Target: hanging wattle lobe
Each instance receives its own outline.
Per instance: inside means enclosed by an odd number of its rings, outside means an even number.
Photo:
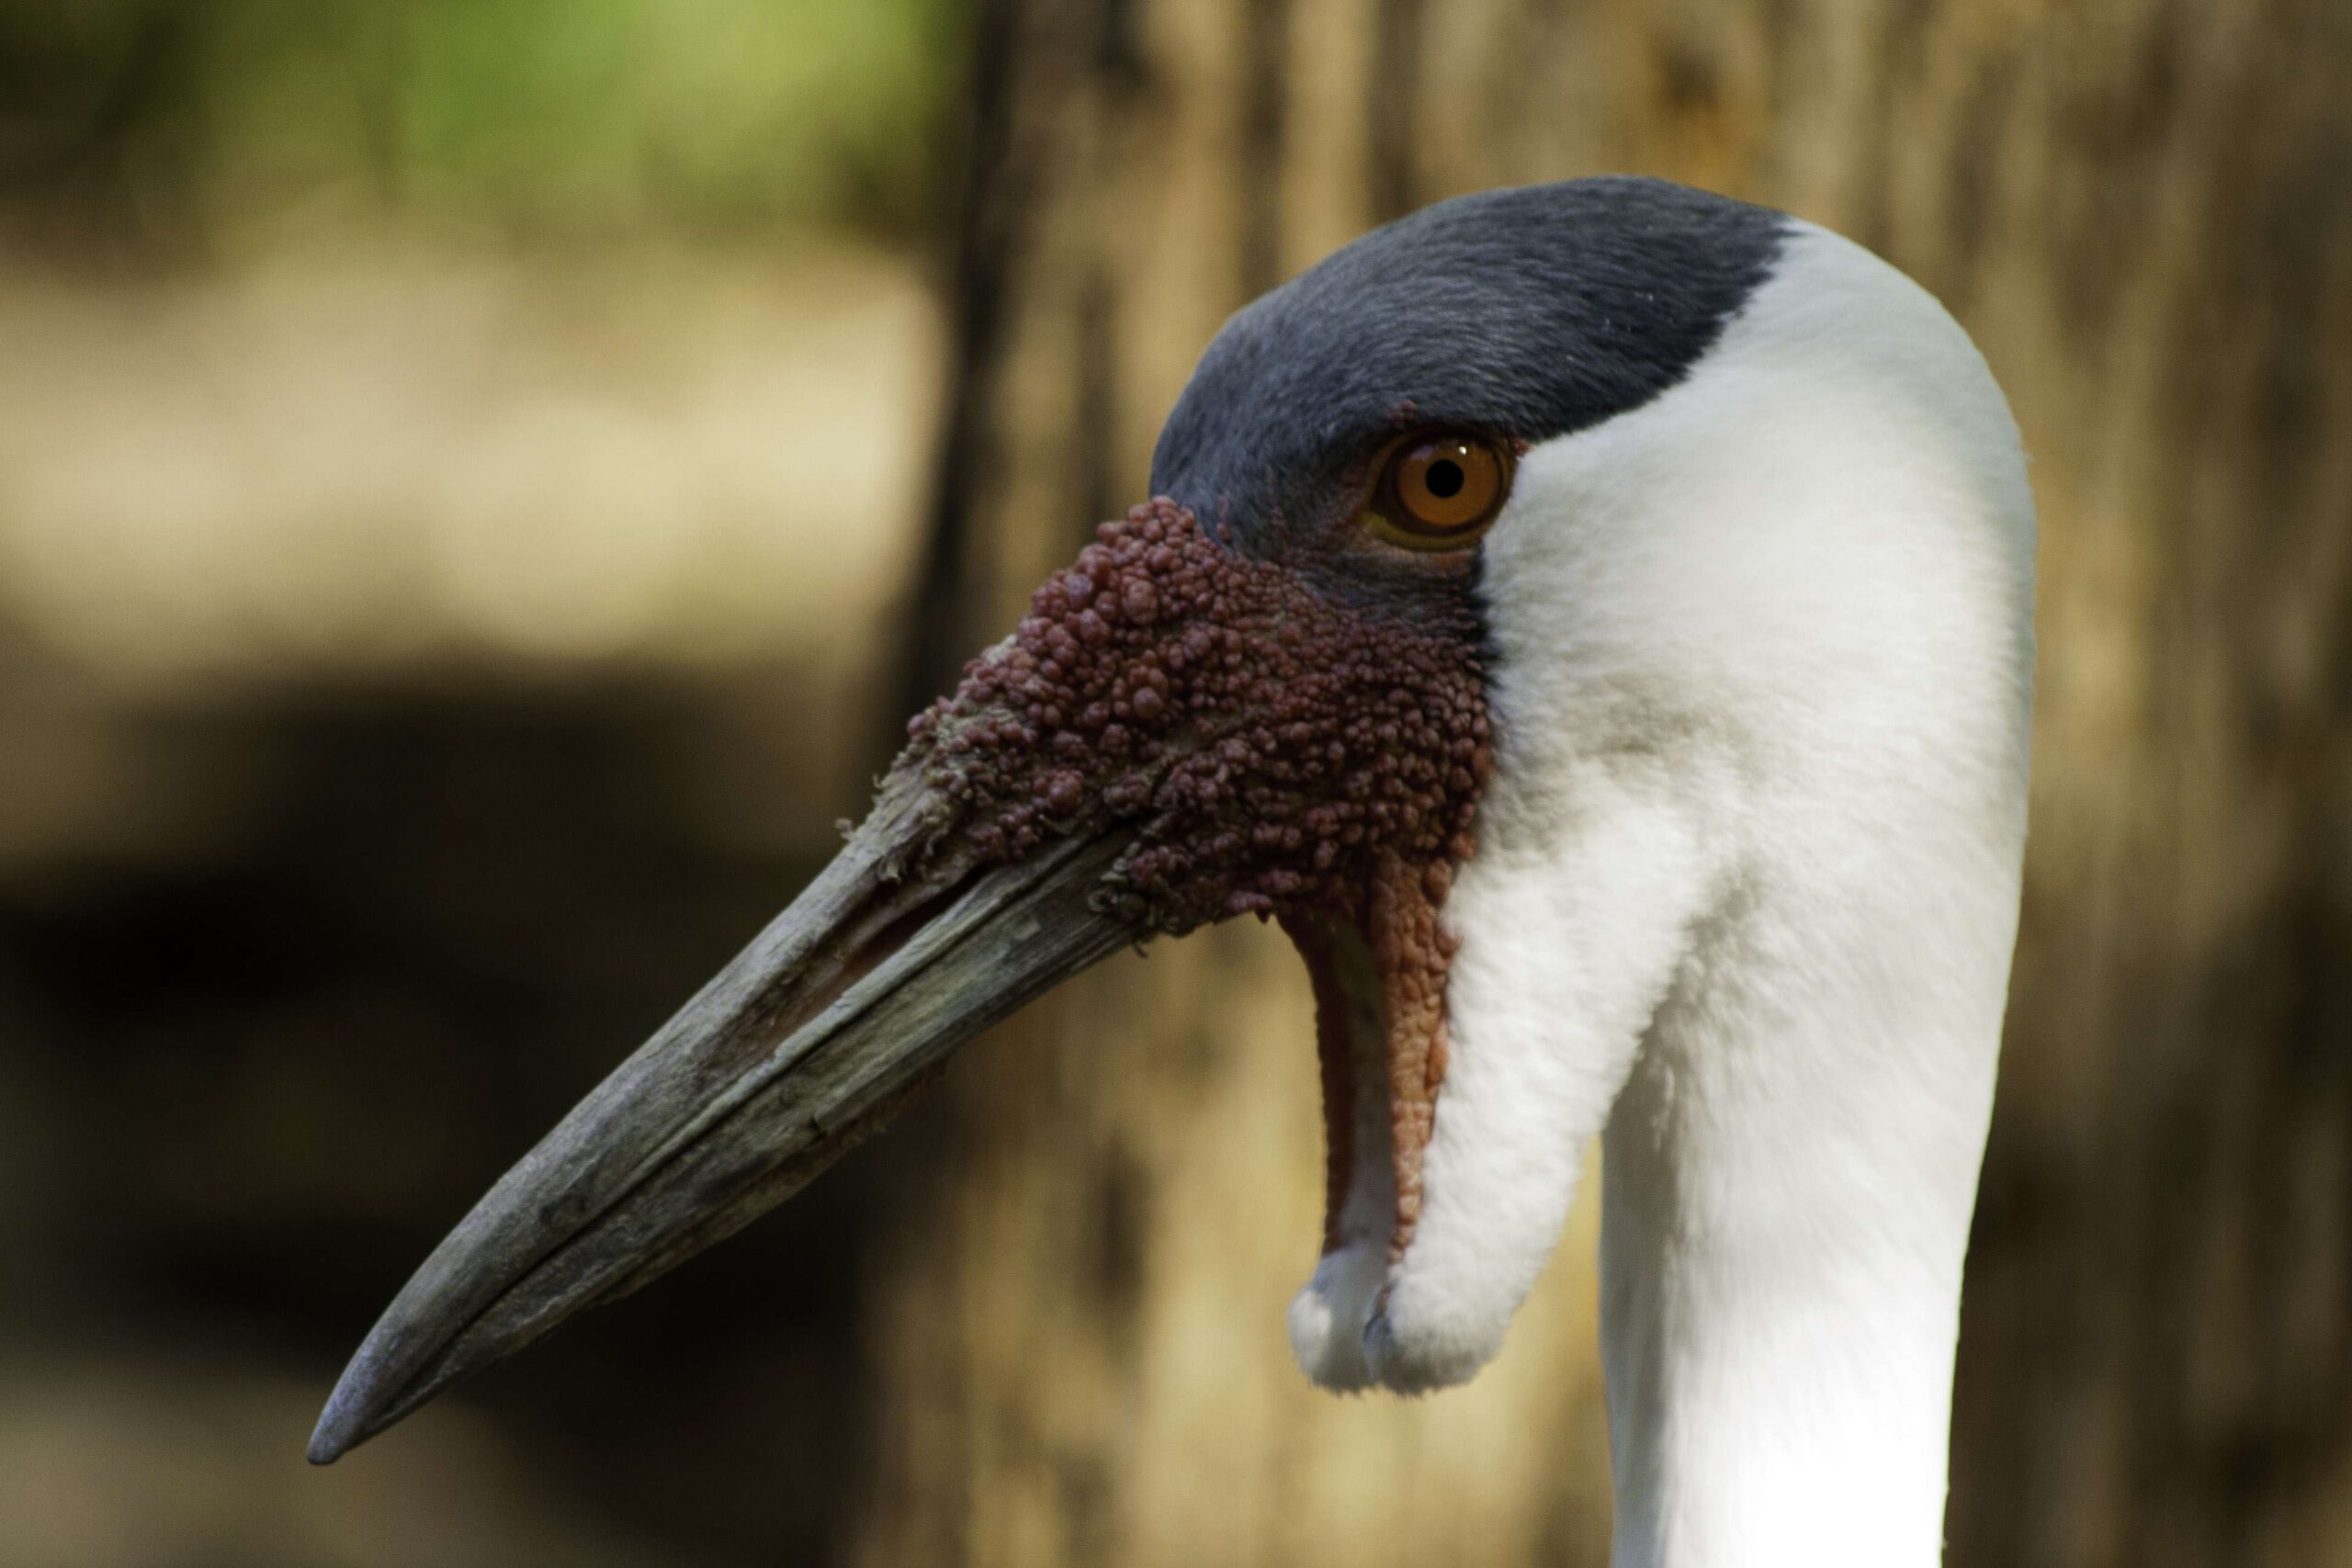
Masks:
[[[1347,1277],[1317,1325],[1294,1331],[1312,1376],[1340,1387],[1371,1381],[1354,1337],[1412,1240],[1423,1209],[1423,1168],[1449,1054],[1445,983],[1456,945],[1439,920],[1493,763],[1477,617],[1466,593],[1445,597],[1436,612],[1341,603],[1283,560],[1243,557],[1204,533],[1192,513],[1163,500],[1136,509],[1038,591],[1013,637],[971,665],[959,690],[918,721],[907,761],[967,814],[956,840],[1012,856],[1056,832],[1133,834],[1105,886],[1104,904],[1137,925],[1171,933],[1242,912],[1278,916],[1302,953],[1316,996],[1327,1152],[1321,1278]],[[1453,565],[1464,585],[1476,581],[1474,558]]]
[[[1439,913],[1453,881],[1451,859],[1417,866],[1390,856],[1377,867],[1357,910],[1347,916],[1286,914],[1283,922],[1306,968],[1315,999],[1327,1157],[1323,1253],[1335,1252],[1349,1240],[1343,1220],[1354,1188],[1366,1179],[1360,1161],[1385,1158],[1388,1181],[1387,1261],[1394,1264],[1410,1245],[1422,1206],[1423,1165],[1448,1061],[1446,976],[1458,942],[1440,923]],[[1385,1121],[1385,1139],[1359,1139],[1358,1111],[1376,1111]],[[1370,965],[1343,966],[1338,948],[1343,933],[1370,955]],[[1368,1061],[1355,1036],[1370,1021],[1378,1049]]]

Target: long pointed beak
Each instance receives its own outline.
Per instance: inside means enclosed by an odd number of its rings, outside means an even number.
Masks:
[[[957,1045],[1055,985],[1146,933],[1096,907],[1095,892],[1125,835],[1057,838],[1012,863],[983,866],[970,852],[923,853],[944,812],[933,792],[910,769],[888,782],[873,814],[831,864],[784,914],[502,1179],[413,1276],[353,1358],[316,1427],[308,1457],[326,1464],[413,1411],[450,1384],[519,1348],[583,1307],[625,1294],[789,1197],[867,1133]]]
[[[959,1043],[1124,944],[1243,914],[1276,915],[1312,933],[1338,922],[1373,932],[1386,1011],[1392,1129],[1355,1141],[1335,1120],[1334,1145],[1391,1151],[1393,1224],[1349,1221],[1351,1240],[1410,1235],[1430,1095],[1442,1071],[1442,942],[1434,923],[1452,863],[1461,859],[1490,755],[1467,561],[1427,567],[1430,600],[1333,598],[1292,565],[1231,551],[1164,497],[1132,510],[1038,590],[1014,634],[971,663],[957,692],[919,717],[866,824],[791,908],[502,1179],[409,1281],[357,1352],[319,1421],[310,1457],[327,1463],[470,1372],[520,1348],[583,1306],[625,1293],[785,1200],[868,1131]],[[1338,1084],[1361,1043],[1332,1032],[1325,1051]],[[1325,962],[1317,991],[1340,998],[1344,976]]]

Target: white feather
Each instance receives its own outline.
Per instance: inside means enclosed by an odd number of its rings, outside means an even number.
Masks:
[[[1449,987],[1453,1051],[1425,1165],[1425,1202],[1412,1244],[1378,1291],[1356,1264],[1303,1292],[1293,1336],[1311,1373],[1413,1391],[1460,1381],[1488,1359],[1559,1237],[1585,1144],[1604,1127],[1603,1333],[1616,1469],[1618,1568],[1933,1563],[1939,1555],[1951,1376],[1962,1265],[1992,1093],[2022,860],[2031,661],[2033,511],[2014,423],[1980,355],[1932,298],[1859,246],[1801,224],[1774,273],[1685,382],[1634,412],[1528,452],[1486,550],[1498,764],[1445,917],[1463,942]],[[1362,1360],[1331,1346],[1353,1324]]]

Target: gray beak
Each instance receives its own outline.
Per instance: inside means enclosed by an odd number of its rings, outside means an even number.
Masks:
[[[953,839],[926,856],[945,813],[913,770],[899,770],[848,846],[792,906],[492,1188],[408,1281],[353,1358],[318,1422],[308,1457],[326,1464],[418,1408],[447,1386],[529,1343],[582,1307],[625,1294],[784,1201],[876,1126],[957,1044],[1144,932],[1093,906],[1092,896],[1125,836],[1056,838],[1012,863],[988,865]]]

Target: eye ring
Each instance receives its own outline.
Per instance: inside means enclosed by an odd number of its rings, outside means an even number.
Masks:
[[[1401,547],[1427,552],[1464,548],[1481,536],[1498,514],[1510,492],[1514,454],[1507,444],[1479,432],[1446,427],[1425,427],[1398,436],[1381,452],[1378,478],[1361,515],[1374,535]]]

